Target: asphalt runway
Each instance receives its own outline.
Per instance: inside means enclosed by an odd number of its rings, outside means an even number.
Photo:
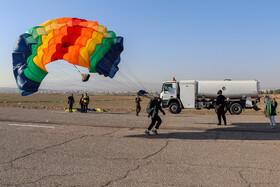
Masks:
[[[36,110],[5,108],[0,108],[0,135],[1,139],[0,148],[0,186],[7,186],[280,186],[280,128],[271,129],[266,118],[261,115],[247,115],[235,116],[227,115],[229,125],[217,126],[216,115],[170,115],[162,116],[163,123],[158,135],[145,136],[144,131],[150,122],[149,118],[142,112],[138,118],[134,114],[111,113],[66,113],[62,111],[48,110]],[[276,122],[280,121],[277,115]]]

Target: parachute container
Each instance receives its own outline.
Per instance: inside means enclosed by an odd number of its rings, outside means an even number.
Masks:
[[[87,82],[89,80],[90,76],[90,74],[81,74],[82,78],[83,83],[84,82]]]

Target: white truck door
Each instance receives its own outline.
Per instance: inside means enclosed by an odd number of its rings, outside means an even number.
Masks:
[[[196,81],[180,81],[179,86],[180,84],[180,99],[182,103],[184,108],[195,108],[195,95]]]
[[[167,82],[163,84],[162,97],[163,100],[168,100],[173,98],[177,98],[177,95],[176,84],[177,83],[173,82],[168,83],[170,82],[167,83]]]

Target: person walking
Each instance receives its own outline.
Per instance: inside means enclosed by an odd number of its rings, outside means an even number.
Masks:
[[[74,101],[75,103],[74,98],[72,93],[68,98],[69,110],[69,112],[72,112]]]
[[[80,103],[79,101],[81,108],[81,113],[84,113],[84,105],[83,100],[84,96],[83,93],[80,99]]]
[[[83,99],[84,108],[84,112],[87,113],[88,107],[88,105],[90,101],[89,97],[86,92],[85,95]]]
[[[157,129],[158,130],[162,122],[162,121],[158,114],[160,110],[164,116],[165,114],[165,113],[160,104],[159,97],[159,95],[158,94],[154,94],[154,99],[150,102],[149,106],[150,110],[148,116],[149,117],[151,117],[151,123],[147,129],[146,129],[145,133],[149,135],[150,135],[150,132],[154,125],[156,124],[155,128],[152,131],[153,133],[158,135]]]
[[[137,95],[135,99],[136,105],[136,115],[137,117],[140,111],[141,111],[141,107],[140,103],[142,100],[138,94]]]
[[[226,98],[222,95],[222,90],[220,90],[217,92],[218,96],[216,99],[216,108],[217,112],[218,120],[219,121],[217,125],[221,125],[221,117],[223,118],[224,124],[225,125],[227,125],[226,120],[225,111],[224,109],[226,104],[225,102]]]
[[[276,125],[274,117],[276,114],[276,109],[278,104],[275,98],[272,101],[271,98],[267,95],[265,99],[265,117],[269,117],[270,121],[270,127],[274,129],[276,128]]]

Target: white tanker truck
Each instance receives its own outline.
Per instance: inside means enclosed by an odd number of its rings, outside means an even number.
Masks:
[[[164,81],[163,83],[162,90],[160,94],[160,98],[162,99],[162,105],[164,108],[169,107],[169,111],[174,114],[177,114],[181,112],[181,109],[199,109],[206,108],[208,109],[215,108],[215,100],[217,96],[217,91],[222,89],[223,94],[226,98],[226,103],[225,110],[230,112],[230,114],[235,115],[241,114],[243,109],[251,109],[260,110],[256,105],[259,100],[259,92],[260,86],[257,80],[234,80],[227,79],[223,81],[210,81],[188,80],[176,81],[175,79],[172,81]]]

